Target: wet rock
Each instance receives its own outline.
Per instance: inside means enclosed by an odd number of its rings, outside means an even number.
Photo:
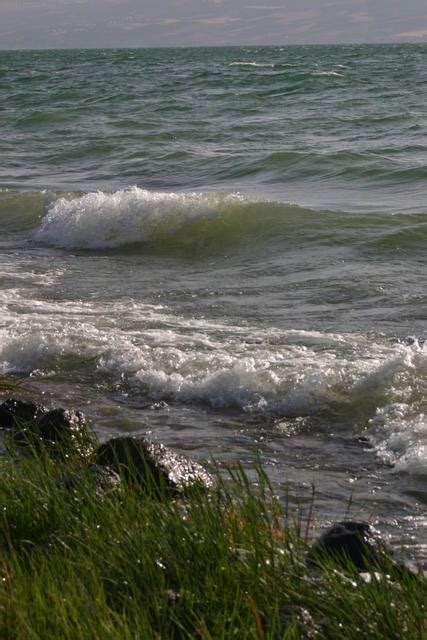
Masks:
[[[180,597],[180,593],[175,591],[171,589],[168,589],[166,592],[167,597],[169,602],[172,604],[174,604],[179,601]]]
[[[106,494],[119,488],[121,484],[120,475],[107,466],[92,464],[80,472],[66,476],[63,480],[65,487],[70,490],[79,492],[87,486],[92,485],[97,496],[102,497]]]
[[[166,402],[162,400],[162,401],[155,402],[151,404],[150,403],[149,409],[155,411],[167,410],[169,407],[170,406]]]
[[[321,623],[315,621],[310,612],[306,609],[300,606],[289,606],[280,610],[280,619],[282,623],[286,625],[295,624],[299,633],[299,637],[303,640],[312,640],[322,637],[322,628]]]
[[[10,398],[0,405],[0,428],[5,429],[12,429],[23,426],[27,423],[30,423],[39,419],[43,414],[47,412],[47,409],[41,405],[31,402],[12,398]]]
[[[67,458],[76,454],[85,459],[90,458],[95,452],[98,442],[96,435],[88,427],[84,414],[79,411],[71,411],[60,408],[46,412],[35,424],[14,433],[14,442],[20,446],[29,445],[36,449],[44,448],[52,457]]]
[[[385,544],[381,537],[368,523],[349,521],[343,521],[335,524],[325,531],[314,545],[309,553],[308,562],[309,566],[320,566],[323,560],[329,559],[334,561],[340,566],[347,569],[351,564],[360,571],[369,571],[384,568],[387,563],[392,563]]]
[[[97,463],[103,465],[107,465],[116,471],[124,474],[128,479],[135,480],[140,484],[155,491],[162,487],[168,487],[181,493],[192,486],[199,486],[207,488],[213,485],[213,480],[211,476],[201,465],[178,454],[161,444],[148,441],[142,438],[124,437],[118,437],[110,440],[99,447],[97,454]]]

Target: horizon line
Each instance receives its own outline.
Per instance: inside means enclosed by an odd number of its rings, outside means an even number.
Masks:
[[[418,40],[385,41],[373,42],[332,42],[326,43],[322,42],[298,43],[280,43],[258,44],[232,44],[210,45],[183,44],[165,45],[145,45],[127,46],[123,45],[115,46],[69,46],[59,47],[55,46],[49,47],[26,47],[0,48],[0,52],[43,51],[65,51],[88,50],[124,50],[147,49],[194,49],[247,48],[290,47],[299,47],[314,46],[318,47],[339,46],[377,46],[410,45],[427,45],[427,39],[422,41]]]

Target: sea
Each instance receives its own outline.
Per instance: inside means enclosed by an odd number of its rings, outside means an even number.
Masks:
[[[84,410],[102,440],[122,434],[149,437],[193,458],[217,463],[222,470],[241,464],[256,484],[255,466],[262,464],[276,493],[290,503],[296,519],[304,523],[310,515],[313,494],[315,530],[345,518],[371,521],[393,545],[426,568],[427,562],[426,292],[427,206],[427,44],[423,44],[17,51],[0,51],[0,372],[2,379],[19,384],[13,393],[52,406]],[[2,390],[0,400],[12,394]]]

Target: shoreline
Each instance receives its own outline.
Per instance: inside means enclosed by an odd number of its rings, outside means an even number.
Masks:
[[[9,455],[1,457],[0,498],[3,514],[0,530],[2,553],[0,589],[0,636],[20,639],[25,628],[36,638],[109,638],[159,637],[166,638],[188,637],[213,638],[223,637],[290,638],[423,638],[426,629],[425,600],[427,577],[394,560],[387,546],[369,525],[350,521],[337,523],[312,543],[312,508],[305,523],[279,502],[265,472],[258,466],[256,483],[251,482],[242,467],[219,474],[155,444],[154,450],[140,438],[112,438],[99,448],[81,414],[12,400],[0,406],[0,416],[9,434]],[[14,420],[6,427],[7,410]],[[22,421],[23,412],[35,417]]]

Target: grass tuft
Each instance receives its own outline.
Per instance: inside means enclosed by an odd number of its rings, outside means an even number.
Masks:
[[[398,572],[387,577],[373,574],[369,583],[350,567],[344,572],[325,559],[320,569],[310,570],[306,562],[308,528],[295,527],[287,507],[282,507],[262,469],[257,469],[257,483],[251,483],[242,469],[230,470],[227,478],[218,477],[216,490],[209,494],[195,489],[187,499],[172,499],[166,489],[163,494],[123,482],[119,488],[100,497],[91,482],[83,477],[77,488],[67,488],[63,475],[79,472],[72,459],[60,467],[48,459],[2,458],[0,469],[0,637],[10,640],[53,639],[199,639],[241,638],[269,640],[274,638],[381,639],[421,639],[426,637],[426,578]]]

